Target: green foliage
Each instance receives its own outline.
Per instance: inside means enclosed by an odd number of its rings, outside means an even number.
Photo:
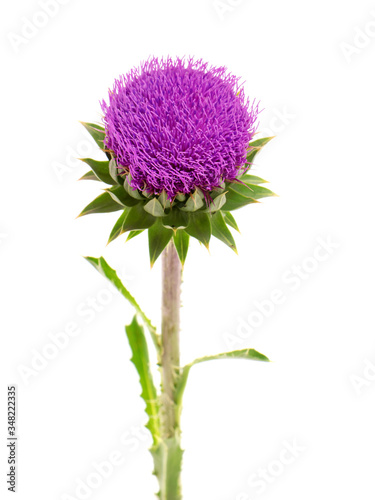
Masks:
[[[160,255],[171,239],[173,235],[173,231],[164,227],[160,218],[157,218],[156,222],[152,225],[148,232],[149,244],[150,262],[152,266]]]
[[[154,474],[158,479],[160,490],[157,495],[160,500],[181,500],[181,491],[180,476],[183,452],[180,446],[180,441],[178,437],[172,437],[167,439],[161,440],[157,446],[153,446],[150,450],[154,460]]]
[[[203,213],[190,214],[191,215],[189,224],[185,230],[189,235],[197,239],[201,242],[208,248],[210,239],[212,232],[211,222],[209,214]]]
[[[189,241],[190,237],[188,233],[187,233],[183,230],[177,230],[173,236],[174,242],[181,263],[183,267],[187,256],[189,245]]]
[[[152,324],[149,318],[144,313],[135,299],[122,283],[117,274],[115,270],[110,267],[103,257],[96,258],[92,257],[85,257],[85,259],[97,269],[97,271],[109,280],[115,287],[134,308],[141,318],[143,322],[149,331],[153,341],[156,347],[158,353],[160,350],[160,339],[155,327]]]
[[[113,199],[108,192],[104,192],[96,198],[88,205],[81,212],[78,217],[80,217],[88,214],[105,213],[122,210],[124,207],[115,201]]]
[[[233,237],[231,233],[226,224],[223,214],[219,211],[213,215],[211,222],[212,228],[212,235],[224,243],[237,253],[236,245]]]
[[[131,324],[125,327],[127,336],[132,353],[132,361],[139,375],[142,389],[141,395],[146,405],[145,410],[149,418],[146,426],[150,431],[153,438],[153,442],[154,446],[158,444],[160,439],[160,424],[159,409],[160,405],[150,368],[148,348],[144,333],[144,329],[138,322],[135,315]]]

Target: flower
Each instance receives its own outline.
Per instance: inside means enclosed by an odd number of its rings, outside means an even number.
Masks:
[[[213,67],[201,60],[187,59],[150,59],[117,80],[109,94],[108,105],[104,100],[101,104],[104,115],[105,133],[104,143],[116,159],[120,171],[130,173],[130,187],[157,195],[165,191],[171,201],[178,193],[189,194],[199,188],[205,193],[217,188],[225,181],[232,181],[247,167],[246,158],[248,146],[255,133],[259,105],[246,99],[238,78],[228,73],[225,67]]]

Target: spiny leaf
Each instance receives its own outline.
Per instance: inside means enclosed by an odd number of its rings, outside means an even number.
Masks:
[[[160,487],[160,491],[158,494],[160,500],[181,500],[181,492],[180,475],[182,464],[182,460],[183,452],[180,446],[180,440],[176,437],[173,437],[161,440],[157,446],[153,446],[150,450],[154,461],[154,473],[158,480]]]
[[[144,198],[139,192],[138,190],[131,187],[130,183],[130,175],[129,173],[125,180],[124,184],[124,188],[127,193],[132,197],[138,200],[143,200]]]
[[[211,235],[212,231],[210,218],[208,214],[204,213],[192,213],[190,216],[190,220],[189,224],[185,230],[189,235],[199,240],[208,248]]]
[[[225,222],[224,217],[220,211],[215,213],[212,217],[211,221],[212,227],[212,235],[217,238],[228,246],[237,253],[236,245],[233,237]]]
[[[195,360],[191,363],[183,367],[177,384],[176,391],[176,399],[175,401],[180,412],[181,411],[182,401],[183,394],[191,367],[199,363],[207,361],[223,359],[234,359],[232,358],[260,361],[264,361],[269,362],[270,360],[264,355],[253,349],[244,349],[208,356],[203,357]]]
[[[164,227],[160,218],[157,218],[156,222],[150,227],[148,231],[149,249],[151,268],[155,262],[169,242],[173,235],[173,231]]]
[[[112,178],[109,173],[109,161],[97,161],[90,158],[81,158],[80,160],[88,164],[98,179],[107,184],[112,185],[116,184]]]
[[[273,137],[269,137],[265,138],[262,138],[254,141],[249,144],[249,152],[247,155],[247,162],[251,164],[253,163],[255,157],[261,150]],[[251,165],[248,165],[248,168],[251,168]]]
[[[159,196],[158,195],[158,199],[164,209],[169,208],[171,205],[171,203],[165,190],[163,189]]]
[[[160,350],[160,341],[159,336],[156,331],[156,329],[137,303],[135,299],[126,288],[121,281],[117,275],[116,271],[110,267],[103,257],[96,258],[92,257],[85,257],[86,260],[96,268],[98,272],[108,279],[115,287],[134,308],[141,318],[143,322],[148,329],[155,345],[159,353]]]
[[[208,207],[202,212],[209,213],[214,213],[221,209],[224,204],[225,204],[226,200],[226,194],[225,192],[217,196],[210,202],[209,207]]]
[[[103,143],[105,136],[105,131],[103,127],[97,124],[90,123],[80,122],[86,129],[93,138],[99,147],[100,149],[104,150],[105,148],[104,141]]]
[[[123,228],[123,232],[133,230],[137,230],[146,229],[150,227],[155,223],[156,219],[155,217],[148,213],[144,210],[142,204],[138,204],[131,208],[125,221]]]
[[[109,174],[110,176],[113,180],[115,184],[120,184],[119,177],[119,172],[116,161],[113,157],[109,162]]]
[[[100,213],[106,213],[115,211],[122,210],[124,207],[116,202],[106,191],[96,198],[88,205],[81,212],[78,217],[89,214]]]
[[[163,207],[157,198],[153,198],[153,199],[146,203],[143,207],[145,211],[149,213],[155,217],[161,217],[165,215]]]
[[[240,231],[234,217],[233,216],[230,212],[226,212],[222,211],[222,213],[224,217],[226,223],[237,231],[240,232]]]
[[[173,237],[175,246],[182,266],[184,266],[185,261],[187,256],[189,246],[189,242],[190,236],[182,229],[176,230]]]
[[[136,315],[134,317],[131,324],[126,326],[125,328],[132,354],[131,362],[132,361],[138,373],[142,390],[141,396],[146,404],[145,411],[149,418],[146,427],[150,430],[155,446],[159,442],[160,434],[159,405],[157,393],[151,372],[150,367],[148,348],[144,333],[144,329],[137,321]]]

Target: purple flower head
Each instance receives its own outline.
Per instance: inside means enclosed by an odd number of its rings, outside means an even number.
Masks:
[[[109,103],[102,102],[106,135],[105,144],[114,154],[121,169],[130,172],[132,188],[160,194],[164,189],[172,200],[177,193],[191,193],[198,187],[204,192],[210,191],[226,180],[233,180],[246,166],[246,150],[256,130],[258,106],[246,99],[238,78],[228,73],[225,67],[212,67],[200,60],[188,59],[162,59],[152,58],[118,79],[109,95]]]

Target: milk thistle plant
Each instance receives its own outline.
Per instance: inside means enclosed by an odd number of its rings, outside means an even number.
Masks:
[[[194,238],[208,248],[211,237],[215,237],[235,251],[236,247],[230,228],[238,230],[232,211],[257,202],[261,198],[274,196],[270,190],[262,186],[266,181],[249,173],[256,155],[271,138],[254,139],[259,111],[256,103],[245,97],[244,90],[238,79],[222,67],[214,67],[195,59],[151,59],[116,80],[107,100],[101,103],[103,114],[102,124],[82,123],[107,158],[103,161],[84,158],[90,169],[81,179],[105,182],[109,186],[83,210],[80,215],[118,211],[120,215],[109,235],[109,243],[126,232],[127,241],[147,230],[151,266],[162,254],[162,292],[161,333],[156,328],[104,258],[85,257],[89,262],[116,287],[135,309],[135,317],[125,329],[132,353],[132,360],[139,375],[148,420],[146,426],[152,437],[151,453],[154,461],[154,471],[159,483],[158,497],[162,500],[181,500],[180,478],[182,459],[180,420],[183,396],[189,373],[193,365],[210,360],[229,358],[268,361],[267,357],[253,349],[245,349],[203,357],[184,366],[180,365],[179,339],[180,327],[180,294],[182,270],[188,253],[190,238]],[[150,365],[147,334],[152,341],[161,375],[161,388],[157,389]]]

